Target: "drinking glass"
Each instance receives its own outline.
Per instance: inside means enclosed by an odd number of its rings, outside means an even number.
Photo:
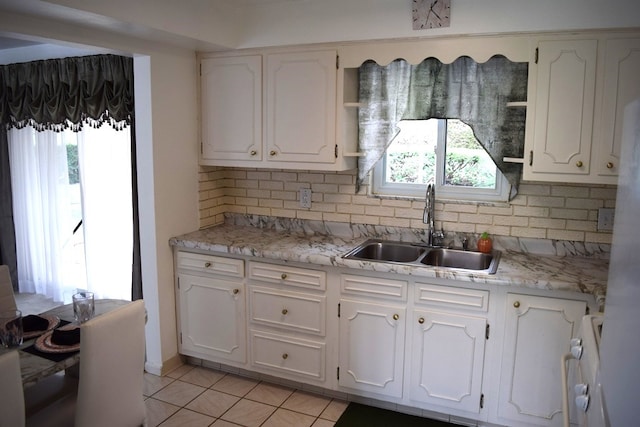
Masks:
[[[93,317],[95,313],[94,294],[91,292],[80,292],[72,295],[73,302],[74,318],[77,324],[81,324],[87,321]]]
[[[23,333],[22,314],[20,310],[11,310],[0,312],[0,343],[5,347],[15,347],[20,346],[23,342]]]

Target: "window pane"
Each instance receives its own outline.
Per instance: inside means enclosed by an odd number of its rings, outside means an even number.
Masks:
[[[444,176],[444,184],[449,186],[480,188],[496,188],[496,168],[495,164],[476,139],[471,128],[462,121],[449,119],[447,125],[446,158]]]
[[[385,169],[385,181],[389,183],[425,184],[434,182],[436,166],[435,148],[437,143],[438,133],[438,120],[414,121],[403,121],[399,123],[401,131],[387,150]]]

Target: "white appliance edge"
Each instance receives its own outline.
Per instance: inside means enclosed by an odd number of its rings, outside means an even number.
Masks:
[[[640,396],[640,98],[626,106],[623,125],[623,145],[617,194],[615,220],[604,317],[600,350],[600,375],[604,400],[604,407],[611,427],[624,427],[637,425],[640,414],[638,407],[638,396]]]

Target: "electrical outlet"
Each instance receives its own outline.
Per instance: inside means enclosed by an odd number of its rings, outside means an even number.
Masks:
[[[300,188],[299,193],[299,203],[301,208],[311,208],[312,194],[312,193],[311,189],[307,188]]]
[[[598,231],[608,231],[613,230],[614,223],[615,209],[609,208],[599,208],[598,213],[598,223],[597,227]]]

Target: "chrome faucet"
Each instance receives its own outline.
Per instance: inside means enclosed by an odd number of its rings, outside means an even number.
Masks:
[[[428,229],[427,242],[427,246],[441,246],[445,236],[443,230],[439,232],[435,230],[435,186],[432,184],[428,184],[426,192],[425,205],[423,213],[423,223],[427,224]]]
[[[435,189],[432,184],[428,184],[426,192],[425,205],[423,216],[423,223],[427,224],[428,230],[427,243],[429,246],[433,246],[433,242],[435,225],[435,216],[434,212],[435,198]]]

